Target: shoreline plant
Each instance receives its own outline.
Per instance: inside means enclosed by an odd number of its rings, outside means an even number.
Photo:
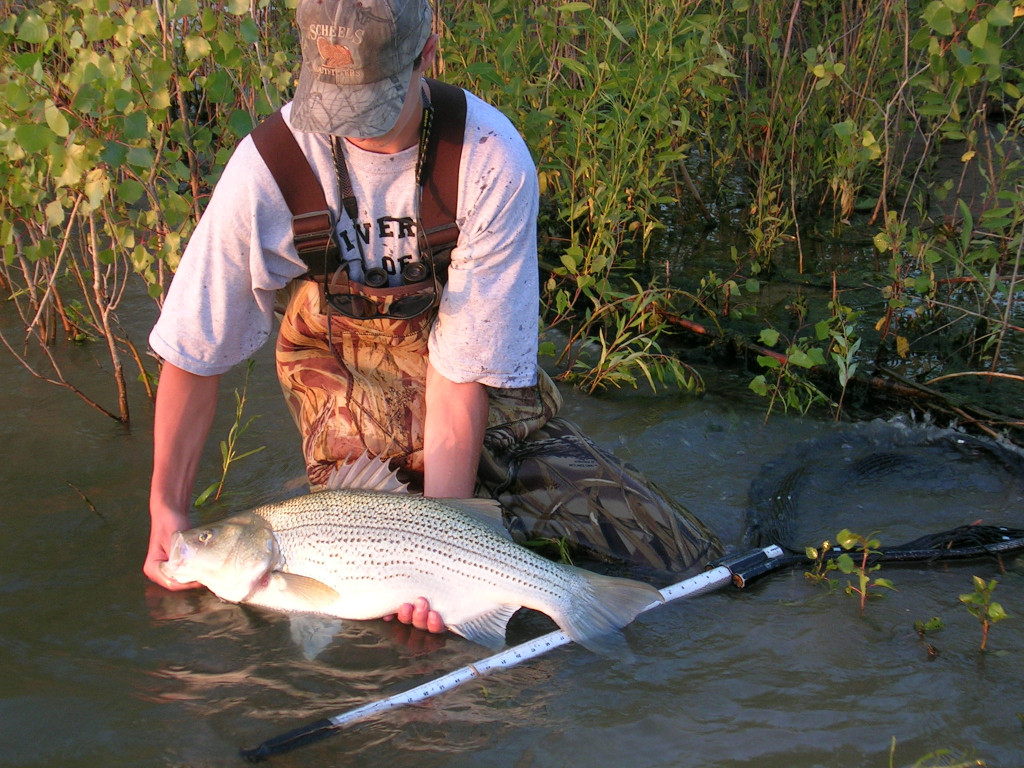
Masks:
[[[541,189],[544,326],[573,341],[560,350],[563,375],[589,390],[622,385],[699,391],[702,377],[685,359],[686,344],[741,340],[752,351],[773,338],[788,340],[784,348],[762,356],[753,389],[791,409],[827,408],[838,418],[851,404],[851,392],[880,378],[953,401],[957,387],[980,399],[999,387],[1018,388],[1024,243],[1024,1],[883,0],[879,4],[694,0],[662,5],[629,0],[558,3],[456,0],[439,8],[443,77],[500,106],[521,130],[537,162]],[[42,0],[1,0],[0,5],[0,207],[0,287],[23,332],[0,334],[7,355],[32,375],[65,387],[112,418],[128,423],[130,382],[137,377],[150,398],[157,367],[124,329],[125,296],[146,292],[158,306],[188,237],[233,146],[256,122],[289,98],[299,58],[290,0]],[[115,396],[86,392],[64,374],[58,346],[103,344]],[[856,263],[831,269],[827,298],[816,296],[809,244],[855,238],[867,244]],[[705,270],[663,259],[661,244],[669,240],[695,264],[710,261],[699,247],[709,232],[738,235]],[[946,411],[985,430],[1015,429],[1015,421],[965,406],[961,396]],[[765,300],[767,289],[783,283],[799,286],[781,313]]]
[[[1001,604],[992,599],[992,594],[997,585],[996,579],[987,581],[977,576],[972,576],[973,592],[961,594],[958,599],[980,623],[982,632],[979,650],[986,651],[989,632],[992,625],[1009,617]]]
[[[869,575],[881,569],[881,564],[871,562],[873,555],[879,554],[880,540],[844,529],[837,533],[836,542],[844,551],[834,558],[830,555],[834,551],[828,540],[819,547],[807,547],[804,552],[808,559],[813,562],[812,570],[805,573],[805,577],[817,584],[826,584],[831,589],[832,583],[828,576],[829,572],[836,571],[848,576],[856,576],[857,583],[848,582],[845,588],[846,594],[858,596],[861,615],[865,610],[868,598],[874,596],[879,596],[878,589],[895,589],[890,579],[873,577]]]

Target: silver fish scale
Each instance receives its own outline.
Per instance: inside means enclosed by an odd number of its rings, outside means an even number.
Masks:
[[[475,587],[486,586],[504,594],[511,592],[521,599],[525,590],[535,597],[522,603],[538,608],[562,604],[566,592],[587,587],[573,571],[560,567],[490,530],[454,505],[415,496],[348,490],[319,492],[251,510],[272,525],[285,561],[283,570],[317,578],[339,590],[343,583],[419,579],[429,576],[458,582],[472,579]]]

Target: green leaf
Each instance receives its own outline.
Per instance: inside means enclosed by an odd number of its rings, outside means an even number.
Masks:
[[[957,201],[958,208],[963,219],[963,223],[961,229],[961,247],[965,254],[968,251],[974,228],[974,221],[972,212],[966,202],[961,197]]]
[[[235,455],[233,458],[234,461],[238,461],[260,452],[267,446],[264,445],[247,451],[241,454]]]
[[[998,67],[1002,60],[1003,48],[1001,44],[998,40],[989,38],[985,44],[975,50],[975,57],[978,62],[985,64],[991,67]]]
[[[242,38],[247,44],[251,45],[259,41],[260,35],[258,26],[252,18],[248,17],[241,22],[240,31]]]
[[[1008,615],[1003,608],[1000,603],[994,602],[988,606],[988,617],[992,622],[996,622],[1008,618]]]
[[[170,4],[170,9],[171,17],[175,19],[179,19],[186,16],[198,14],[199,8],[198,3],[194,0],[179,0]]]
[[[191,62],[207,56],[211,53],[212,48],[208,40],[200,35],[192,34],[185,37],[184,45],[187,59]]]
[[[221,69],[216,69],[207,76],[203,85],[205,95],[212,103],[231,103],[234,99],[235,93],[234,88],[234,84],[228,72]]]
[[[59,200],[52,200],[45,208],[45,214],[47,225],[51,227],[56,227],[62,225],[65,219],[63,206]]]
[[[814,362],[809,355],[805,351],[798,348],[795,348],[788,351],[787,356],[788,362],[801,368],[808,369],[814,366]]]
[[[106,40],[112,37],[116,31],[116,26],[114,22],[110,17],[91,14],[85,16],[82,21],[82,28],[89,42]]]
[[[103,168],[94,168],[87,173],[84,189],[90,204],[94,209],[98,208],[102,200],[109,190],[109,180]]]
[[[30,51],[14,57],[13,61],[17,69],[22,72],[28,72],[36,67],[42,58],[41,53],[36,51]]]
[[[124,163],[128,152],[128,148],[119,142],[110,141],[106,143],[100,154],[100,158],[103,162],[112,167],[117,167]]]
[[[252,118],[248,111],[244,110],[234,110],[228,118],[228,124],[232,131],[240,138],[249,134],[252,130],[254,126]]]
[[[985,18],[991,26],[998,27],[1009,26],[1013,24],[1014,12],[1013,6],[1006,0],[999,0],[989,11]]]
[[[608,18],[602,16],[601,20],[613,35],[624,45],[628,45],[627,41],[617,26],[611,22]]]
[[[568,291],[563,288],[556,293],[556,308],[559,314],[564,314],[568,308],[570,303]]]
[[[56,140],[56,136],[49,128],[38,125],[20,125],[15,128],[15,136],[17,141],[24,150],[29,153],[41,152]]]
[[[560,13],[567,13],[567,14],[591,10],[591,5],[584,2],[570,2],[556,7],[554,10]]]
[[[35,11],[30,11],[23,20],[18,30],[17,39],[29,44],[43,44],[48,40],[50,35],[49,30],[44,20]]]
[[[573,72],[585,80],[590,80],[592,76],[591,71],[586,68],[584,64],[572,57],[557,57],[558,63],[565,68]]]
[[[219,483],[214,483],[199,494],[194,503],[194,506],[199,507],[203,505],[213,493],[217,490]]]
[[[227,8],[228,12],[234,15],[242,15],[248,12],[249,8],[249,0],[227,0]]]
[[[967,37],[970,42],[977,48],[982,48],[987,44],[989,25],[987,19],[982,19],[975,24],[968,30]]]
[[[125,141],[134,141],[147,138],[149,135],[149,122],[146,113],[140,110],[125,116],[123,120],[122,136]]]
[[[768,328],[769,329],[762,329],[759,336],[760,342],[769,347],[774,347],[777,343],[779,339],[779,333],[777,330]]]
[[[935,0],[926,6],[922,16],[927,25],[938,34],[947,36],[952,35],[955,29],[954,27],[951,10],[944,4],[938,0]]]
[[[128,164],[134,167],[148,170],[152,167],[154,160],[154,155],[149,147],[131,147],[127,154],[127,160]]]
[[[130,205],[135,203],[144,195],[144,186],[134,179],[127,179],[118,186],[117,193],[118,199]]]
[[[7,83],[4,89],[4,99],[8,107],[16,112],[22,112],[28,108],[33,102],[32,98],[26,90],[18,83],[12,81]]]
[[[48,126],[59,138],[66,138],[70,132],[70,127],[67,119],[63,112],[51,102],[47,102],[44,111],[44,116]]]

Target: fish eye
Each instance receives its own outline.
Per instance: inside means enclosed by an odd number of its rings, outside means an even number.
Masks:
[[[206,543],[212,536],[212,532],[207,529],[200,532],[197,538],[200,543]]]

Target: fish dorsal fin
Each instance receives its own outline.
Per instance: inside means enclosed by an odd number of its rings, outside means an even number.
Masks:
[[[512,538],[503,521],[503,511],[499,502],[493,499],[483,498],[456,499],[451,498],[446,498],[441,501],[465,513],[481,524],[506,538]]]
[[[353,459],[350,453],[343,463],[332,470],[324,485],[324,490],[358,489],[391,492],[408,492],[408,485],[398,479],[397,472],[391,468],[387,460],[372,456],[365,451]]]
[[[449,625],[448,629],[472,641],[493,649],[498,649],[506,644],[506,629],[509,618],[522,606],[499,605],[495,609],[472,618],[457,625]]]

